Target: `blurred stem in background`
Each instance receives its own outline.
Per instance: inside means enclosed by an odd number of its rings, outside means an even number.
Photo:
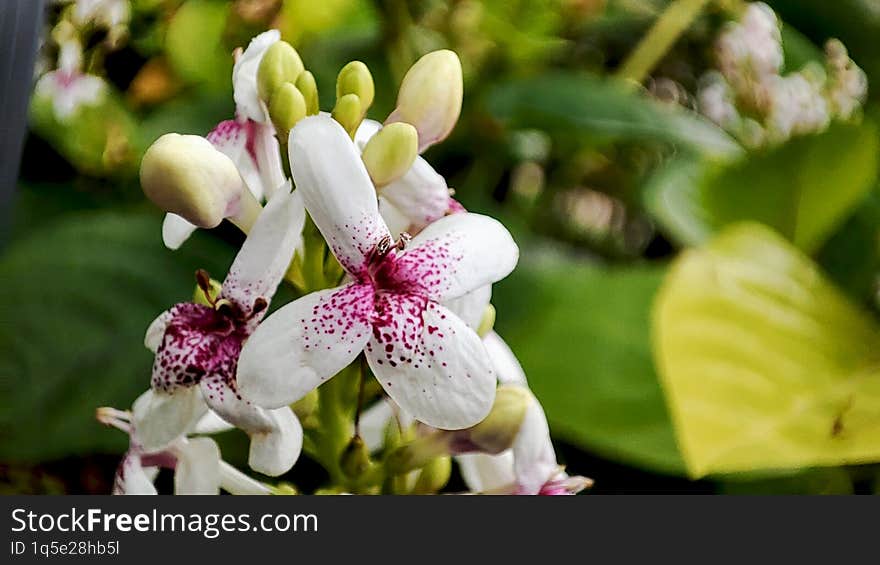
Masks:
[[[703,8],[708,4],[710,0],[675,0],[666,9],[617,71],[617,76],[633,86],[640,83],[648,76],[655,66],[667,53],[681,35],[699,15]]]
[[[0,4],[0,76],[4,85],[0,91],[0,138],[0,246],[5,244],[9,231],[12,202],[25,132],[28,101],[33,82],[34,62],[38,44],[38,33],[42,25],[43,15],[43,0],[7,0]]]

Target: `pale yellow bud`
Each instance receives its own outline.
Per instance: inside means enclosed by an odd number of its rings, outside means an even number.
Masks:
[[[306,103],[306,109],[307,115],[315,115],[320,112],[318,92],[316,82],[312,73],[306,70],[302,72],[296,81],[295,85],[302,94]]]
[[[277,88],[271,98],[268,107],[270,117],[278,133],[280,139],[286,139],[289,132],[297,122],[307,115],[307,103],[302,93],[292,83],[288,82]]]
[[[257,88],[260,99],[268,103],[277,89],[286,82],[295,83],[304,69],[304,65],[297,51],[288,43],[284,41],[277,41],[267,49],[259,65],[257,75]]]
[[[146,151],[141,164],[140,179],[142,188],[147,197],[165,211],[179,215],[198,227],[214,228],[225,218],[236,214],[242,196],[247,190],[233,161],[201,136],[170,133],[162,136]]]
[[[434,494],[443,488],[447,483],[451,475],[452,466],[450,457],[445,456],[434,459],[421,469],[411,494]]]
[[[496,317],[496,310],[492,304],[488,304],[485,309],[476,332],[481,338],[484,337],[493,330]]]
[[[498,454],[512,446],[516,437],[525,418],[528,407],[534,400],[530,393],[523,387],[503,385],[497,389],[494,404],[488,416],[482,421],[468,431],[468,438],[471,443],[484,453]]]
[[[356,94],[347,94],[336,100],[336,104],[332,112],[332,117],[353,137],[355,132],[362,121],[363,115],[359,98]]]
[[[457,55],[449,50],[440,50],[426,54],[411,67],[404,77],[399,91],[396,108],[388,118],[386,124],[403,121],[411,124],[417,128],[419,140],[419,152],[447,137],[455,125],[461,112],[463,93],[463,81],[461,64]]]
[[[366,113],[367,109],[371,106],[374,99],[374,82],[368,67],[363,63],[359,61],[352,61],[343,67],[337,76],[336,89],[336,97],[339,99],[348,94],[355,94],[359,97],[362,114]]]
[[[378,187],[386,185],[402,177],[412,166],[418,154],[418,135],[414,127],[404,122],[397,122],[384,127],[380,130],[367,142],[362,153],[362,158],[374,183]]]

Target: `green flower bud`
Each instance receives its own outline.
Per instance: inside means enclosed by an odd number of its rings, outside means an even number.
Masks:
[[[286,82],[295,83],[300,75],[304,70],[304,66],[298,53],[290,44],[284,41],[277,41],[267,49],[260,63],[257,73],[257,87],[259,98],[268,103],[275,91]]]
[[[306,103],[306,111],[307,115],[317,115],[320,111],[318,91],[315,79],[311,72],[304,70],[297,79],[295,85],[302,94]]]
[[[371,463],[368,449],[360,436],[354,436],[342,454],[340,462],[341,469],[346,476],[350,478],[355,478],[361,475],[370,467]]]
[[[146,196],[162,209],[179,215],[195,225],[204,228],[214,228],[225,218],[235,215],[242,201],[252,196],[245,186],[233,161],[201,136],[171,133],[162,136],[148,148],[141,163],[140,178],[142,188]]]
[[[337,76],[336,89],[336,96],[337,100],[348,94],[356,94],[360,100],[362,115],[366,113],[367,109],[371,106],[374,99],[374,84],[372,76],[367,66],[363,63],[359,61],[352,61],[343,67]]]
[[[289,132],[297,122],[306,116],[307,110],[307,104],[303,95],[294,84],[288,82],[283,84],[275,90],[268,105],[270,117],[278,133],[279,139],[286,140]]]
[[[385,124],[402,121],[409,123],[417,128],[419,139],[419,152],[447,137],[457,121],[461,110],[463,95],[463,80],[460,60],[456,54],[449,50],[440,50],[426,54],[411,67],[404,77],[399,91],[396,108],[388,118]]]
[[[443,488],[447,483],[451,474],[452,465],[450,456],[445,456],[434,459],[421,469],[411,494],[434,494]]]
[[[332,117],[343,126],[344,129],[353,137],[355,132],[363,119],[363,113],[361,109],[360,99],[357,95],[353,94],[347,94],[338,99],[332,113]]]
[[[492,304],[488,304],[484,312],[477,329],[477,333],[481,338],[484,337],[493,330],[496,317],[496,310]]]
[[[414,127],[404,122],[396,122],[381,129],[368,141],[362,153],[362,158],[374,183],[378,187],[386,185],[400,178],[410,169],[418,154],[418,135]]]
[[[456,439],[456,433],[444,431],[439,431],[418,438],[402,446],[391,453],[386,461],[386,466],[392,474],[403,474],[425,466],[436,458],[451,454],[452,444]]]
[[[314,389],[290,406],[299,420],[304,423],[308,420],[311,415],[315,413],[318,405],[319,397],[318,389]]]
[[[512,446],[526,415],[527,410],[534,397],[524,388],[517,386],[507,386],[503,385],[498,388],[493,406],[488,416],[478,424],[466,431],[469,442],[485,453],[498,454]]]

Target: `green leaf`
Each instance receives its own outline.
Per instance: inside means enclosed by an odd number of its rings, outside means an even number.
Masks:
[[[766,224],[783,234],[807,252],[813,252],[825,242],[869,192],[877,178],[878,156],[878,141],[876,129],[872,122],[867,121],[861,125],[836,124],[823,134],[796,139],[776,149],[750,156],[729,165],[681,159],[671,163],[651,179],[646,188],[646,206],[671,234],[685,244],[701,244],[723,227],[739,221],[752,220]]]
[[[877,328],[867,314],[852,305],[819,271],[816,265],[780,236],[760,224],[746,223],[729,227],[704,248],[685,251],[674,264],[656,300],[653,321],[655,359],[675,425],[678,441],[690,474],[695,477],[713,473],[849,464],[880,460],[880,372]]]
[[[221,89],[231,83],[232,57],[223,40],[229,9],[228,3],[205,0],[189,0],[177,10],[169,23],[166,34],[165,47],[169,62],[177,74],[186,82],[203,84]]]
[[[144,330],[157,315],[175,303],[191,299],[195,269],[204,268],[221,277],[230,262],[230,249],[204,234],[198,234],[177,253],[164,249],[161,240],[161,218],[155,215],[106,211],[71,216],[13,243],[0,258],[0,456],[0,460],[38,461],[101,450],[119,452],[126,444],[126,438],[117,431],[102,428],[95,420],[95,408],[106,404],[126,409],[149,385],[152,356],[143,345]]]
[[[648,334],[650,303],[662,279],[662,269],[655,267],[638,267],[625,270],[604,268],[553,256],[534,261],[523,261],[512,275],[493,288],[493,301],[499,313],[496,329],[511,346],[528,374],[530,385],[544,406],[554,434],[573,444],[621,462],[666,473],[683,473],[683,464],[675,444],[671,424],[652,364]],[[536,256],[536,251],[522,254],[524,258]]]
[[[727,480],[722,482],[719,489],[721,494],[775,495],[820,494],[828,495],[843,494],[853,494],[854,488],[852,479],[845,468],[836,467],[801,470],[791,473],[781,473],[777,476],[744,481],[738,480]]]
[[[488,103],[490,112],[514,127],[546,129],[604,141],[621,140],[655,140],[679,145],[713,157],[728,157],[739,154],[741,148],[726,133],[698,115],[685,109],[662,104],[613,80],[584,74],[551,73],[501,84],[490,92]]]

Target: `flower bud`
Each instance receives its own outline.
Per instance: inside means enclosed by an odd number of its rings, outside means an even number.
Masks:
[[[338,99],[331,115],[336,121],[340,123],[353,139],[353,137],[363,117],[360,100],[358,96],[353,94],[347,94]]]
[[[496,310],[492,304],[487,304],[477,329],[477,333],[480,337],[484,337],[493,330],[496,317]]]
[[[393,474],[404,474],[424,466],[435,458],[449,455],[452,451],[451,443],[456,439],[456,432],[438,431],[415,439],[392,452],[385,462],[386,467]]]
[[[361,475],[370,467],[371,463],[369,455],[369,451],[361,437],[356,435],[352,439],[341,455],[340,465],[342,470],[345,475],[350,478],[355,478]]]
[[[411,67],[404,77],[399,91],[396,108],[386,120],[386,124],[402,121],[414,125],[418,132],[420,154],[429,146],[446,138],[453,128],[460,114],[463,95],[463,81],[461,64],[457,55],[449,50],[440,50],[426,54]]]
[[[316,82],[312,73],[305,69],[296,80],[295,85],[302,94],[306,103],[306,111],[307,115],[314,115],[318,114],[320,110],[318,92]]]
[[[362,158],[373,182],[378,187],[386,185],[402,177],[412,166],[418,154],[418,135],[414,127],[404,122],[398,122],[389,125],[380,130],[367,142],[362,153]]]
[[[244,193],[249,194],[233,161],[204,138],[199,136],[171,133],[162,136],[150,146],[143,158],[140,170],[140,181],[145,195],[163,210],[179,215],[198,227],[214,228],[225,218],[235,214]]]
[[[420,472],[412,490],[412,494],[432,494],[437,492],[445,486],[450,478],[452,465],[450,456],[443,456],[434,459],[425,466]]]
[[[307,104],[303,95],[294,84],[287,82],[278,87],[272,95],[268,107],[270,117],[278,133],[279,139],[286,140],[289,132],[297,122],[307,115]]]
[[[271,45],[266,51],[259,65],[257,73],[257,89],[259,97],[264,101],[268,102],[279,87],[287,82],[295,83],[299,76],[304,70],[304,66],[298,53],[289,43],[279,40]]]
[[[342,68],[337,77],[336,88],[336,97],[339,99],[348,94],[356,94],[360,100],[361,110],[364,115],[374,100],[374,82],[368,67],[363,63],[359,61],[351,61]]]
[[[465,431],[469,443],[479,451],[492,454],[498,454],[512,446],[516,437],[525,418],[528,407],[534,401],[531,395],[524,387],[502,385],[497,390],[494,404],[488,416],[476,426]]]
[[[318,406],[319,394],[317,389],[313,389],[299,400],[292,404],[291,408],[301,422],[305,424],[316,410]]]

